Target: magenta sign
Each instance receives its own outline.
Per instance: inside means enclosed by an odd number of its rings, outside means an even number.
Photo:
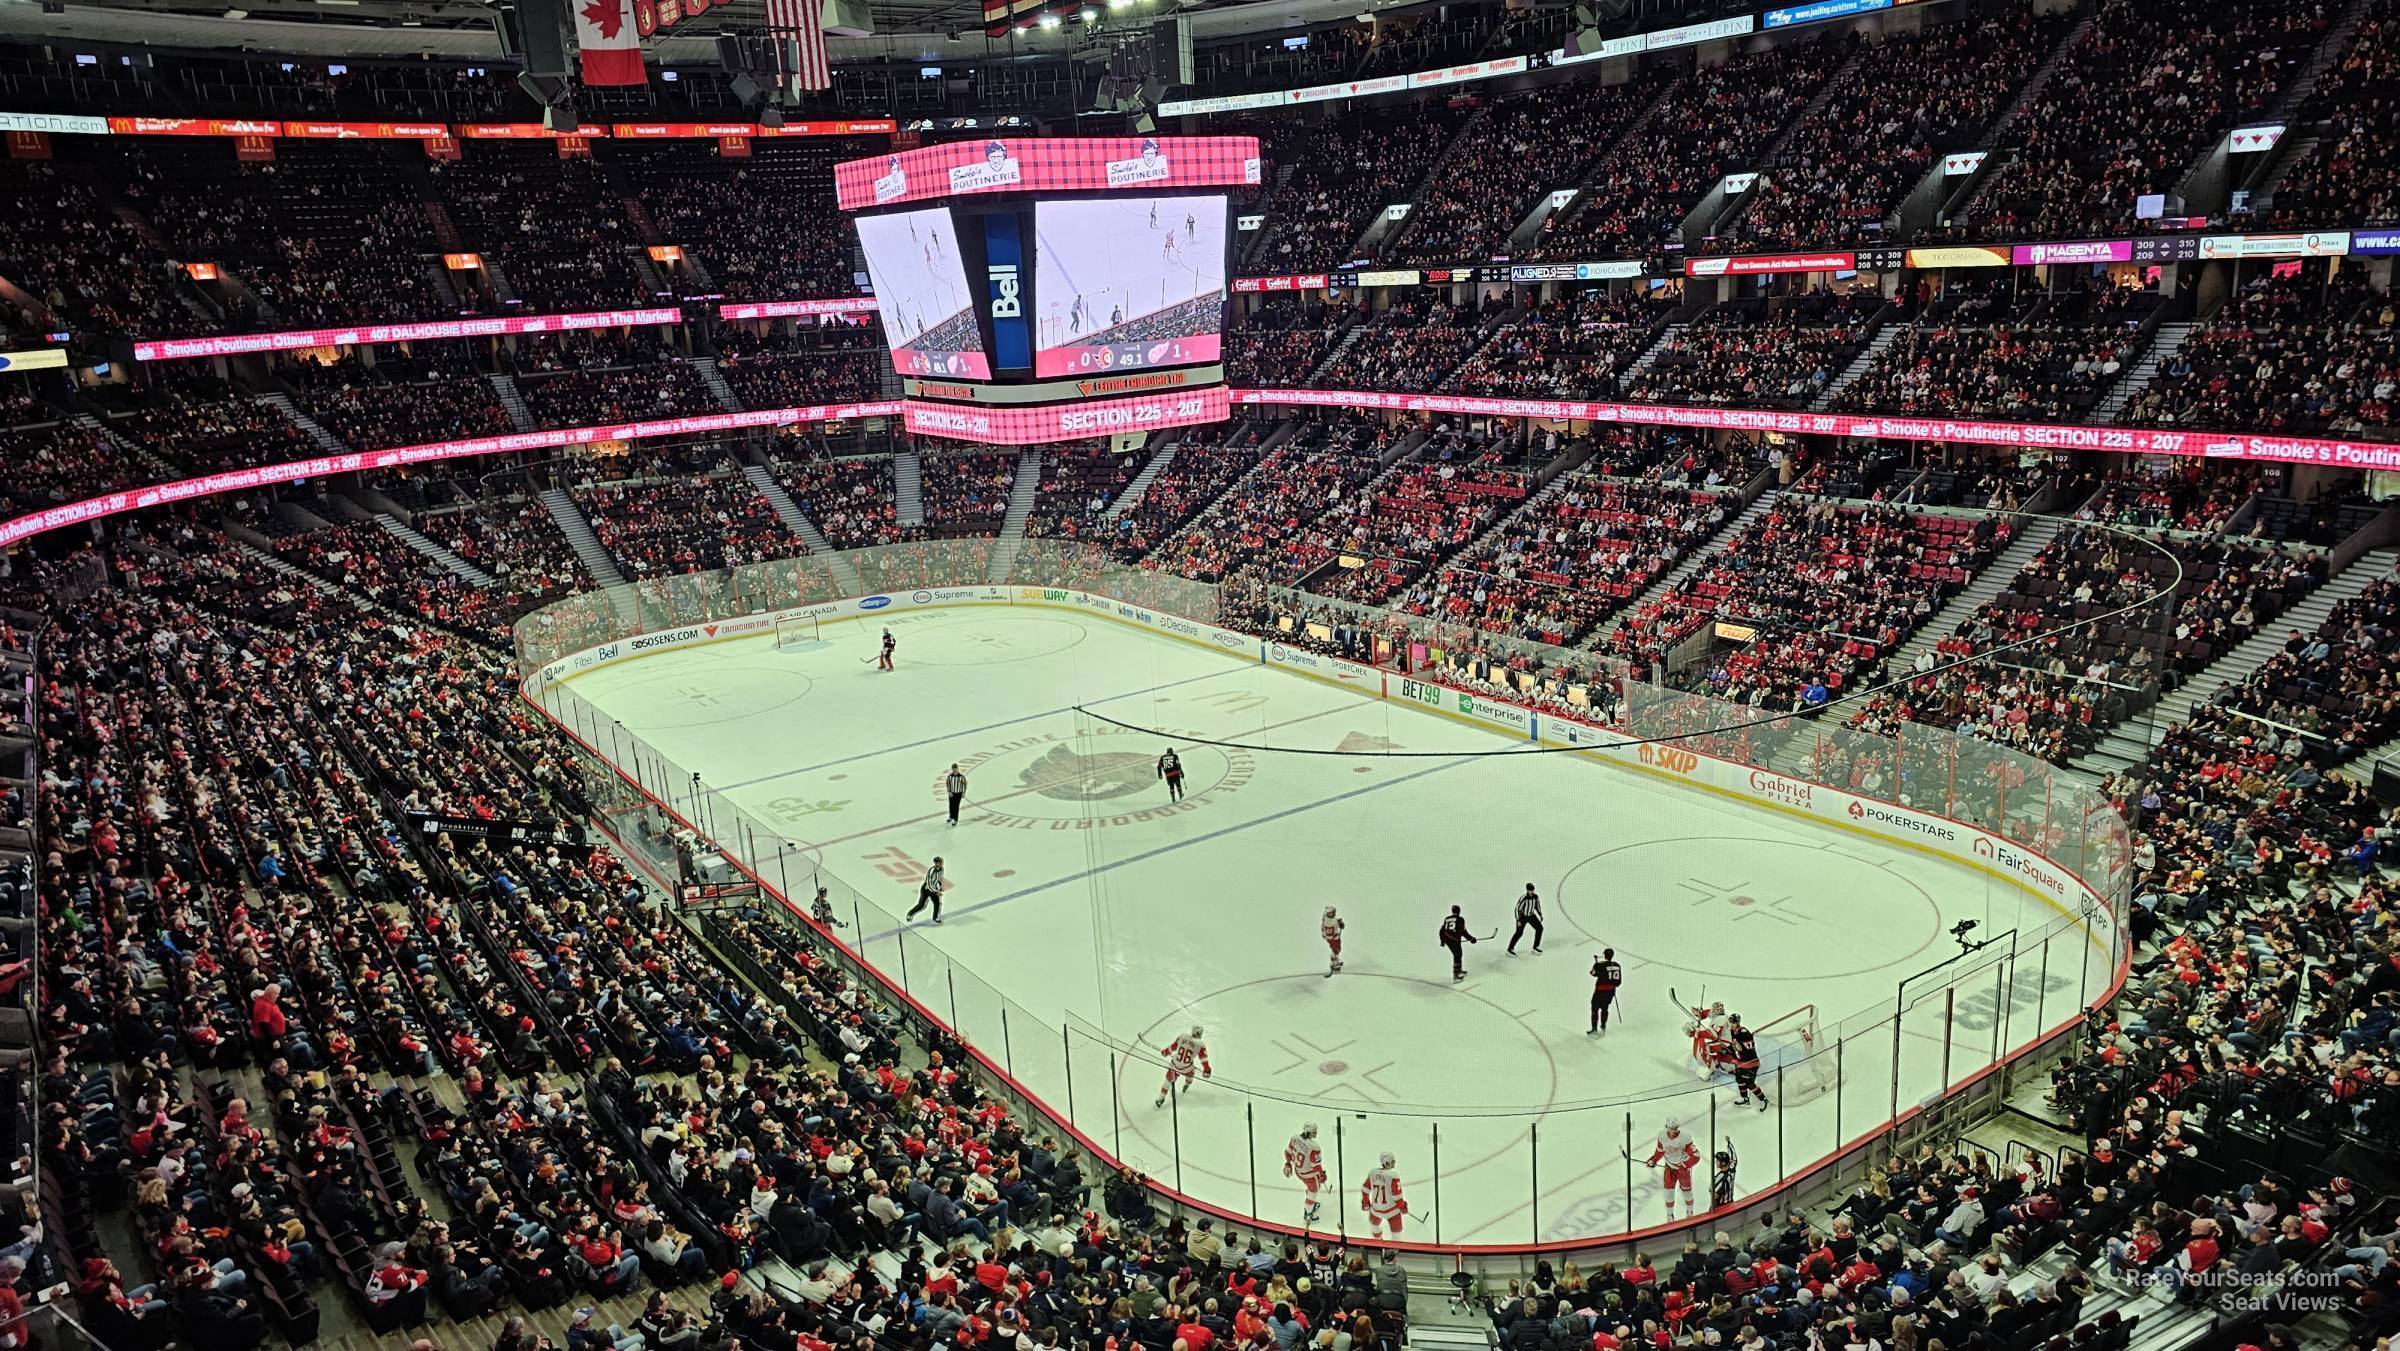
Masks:
[[[2013,246],[2012,260],[2015,265],[2024,266],[2055,264],[2096,264],[2131,261],[2133,256],[2133,240],[2100,240],[2039,243]]]

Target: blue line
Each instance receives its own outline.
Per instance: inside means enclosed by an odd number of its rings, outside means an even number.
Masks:
[[[896,744],[814,765],[790,769],[731,784],[706,786],[717,792],[727,793],[784,777],[816,771],[955,738],[990,731],[1041,718],[1070,712],[1080,705],[1071,704],[982,726],[950,731],[911,742]],[[1252,667],[1252,662],[1245,662],[1222,670],[1084,702],[1095,705],[1178,687]]]
[[[952,909],[950,913],[963,915],[1013,902],[1058,887],[1090,879],[1102,873],[1149,860],[1191,846],[1202,844],[1311,810],[1341,802],[1475,762],[1473,756],[1451,760],[1386,781],[1283,809],[1245,822],[1233,824],[1202,835],[1163,846],[987,900]],[[913,922],[864,938],[861,943],[870,943],[894,937],[905,930],[926,928],[930,922]]]

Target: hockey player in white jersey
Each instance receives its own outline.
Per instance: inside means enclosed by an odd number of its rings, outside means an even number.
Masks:
[[[1318,1194],[1327,1177],[1323,1154],[1317,1140],[1318,1126],[1309,1121],[1287,1144],[1284,1163],[1284,1175],[1298,1180],[1305,1190],[1304,1224],[1314,1222],[1320,1214],[1321,1206]]]
[[[1410,1208],[1402,1193],[1402,1184],[1395,1171],[1395,1157],[1386,1152],[1380,1159],[1380,1166],[1370,1172],[1362,1182],[1360,1205],[1368,1217],[1372,1237],[1380,1238],[1387,1224],[1395,1239],[1399,1236]]]
[[[1165,1079],[1154,1106],[1163,1106],[1180,1076],[1187,1090],[1193,1080],[1193,1070],[1196,1063],[1201,1077],[1214,1077],[1203,1040],[1203,1029],[1195,1024],[1186,1036],[1171,1042],[1163,1052],[1167,1067]]]
[[[1696,1216],[1698,1212],[1693,1196],[1692,1173],[1700,1159],[1700,1152],[1695,1142],[1681,1131],[1680,1120],[1670,1117],[1665,1122],[1655,1142],[1654,1152],[1644,1163],[1661,1168],[1661,1184],[1670,1221],[1675,1217],[1678,1190],[1688,1213]]]
[[[1320,924],[1321,935],[1329,950],[1329,964],[1328,977],[1342,970],[1341,948],[1344,922],[1337,914],[1335,906],[1326,906]]]
[[[1720,1000],[1706,1007],[1693,1007],[1686,1029],[1691,1038],[1691,1055],[1696,1077],[1702,1079],[1712,1078],[1727,1058],[1729,1050],[1729,1020],[1724,1004]]]

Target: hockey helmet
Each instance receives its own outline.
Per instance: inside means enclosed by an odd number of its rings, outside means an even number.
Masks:
[[[1385,1170],[1392,1169],[1396,1164],[1395,1156],[1388,1152],[1381,1154],[1380,1165]]]

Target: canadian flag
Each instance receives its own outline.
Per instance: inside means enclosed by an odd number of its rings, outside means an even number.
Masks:
[[[646,81],[640,39],[630,15],[629,0],[573,0],[582,84],[589,86],[645,85]]]

